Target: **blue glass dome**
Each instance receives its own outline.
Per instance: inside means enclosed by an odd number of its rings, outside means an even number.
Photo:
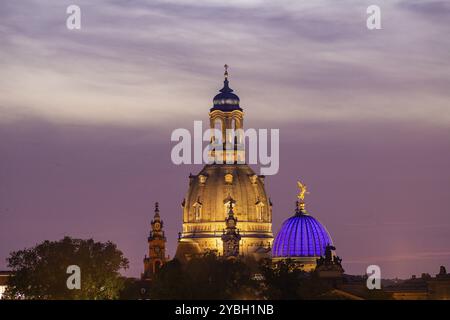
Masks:
[[[325,256],[325,247],[328,245],[332,245],[331,237],[325,227],[318,221],[304,211],[300,211],[298,210],[295,215],[285,221],[277,235],[273,245],[273,257],[304,257]]]

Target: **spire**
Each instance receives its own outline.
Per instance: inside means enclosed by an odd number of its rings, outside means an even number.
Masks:
[[[144,273],[142,276],[143,279],[152,279],[155,274],[160,268],[169,258],[168,255],[166,258],[165,250],[166,240],[165,233],[163,229],[163,222],[160,218],[159,209],[159,203],[155,201],[154,217],[151,223],[151,228],[147,239],[148,243],[148,254],[144,259]]]
[[[149,239],[153,239],[157,237],[161,237],[164,238],[163,223],[163,222],[160,217],[159,210],[159,204],[157,201],[155,204],[155,208],[154,213],[155,211],[154,217],[151,221],[151,228],[150,235]]]
[[[226,63],[224,66],[224,83],[223,88],[219,90],[219,92],[213,99],[213,107],[209,110],[212,111],[219,110],[224,112],[228,112],[236,110],[243,111],[239,106],[240,100],[237,95],[233,93],[233,89],[229,88],[229,73],[228,71],[229,67]]]
[[[224,66],[225,71],[224,72],[224,87],[220,90],[219,91],[223,93],[230,93],[234,91],[229,87],[228,75],[229,77],[228,69],[229,67],[226,63]]]
[[[239,255],[239,243],[241,239],[241,235],[239,233],[239,229],[236,228],[237,220],[234,216],[233,208],[233,204],[234,200],[231,199],[228,206],[228,217],[225,219],[226,227],[223,231],[222,237],[221,237],[223,244],[223,257],[228,259],[229,258],[237,258]]]
[[[154,218],[157,219],[155,218],[159,219],[160,218],[159,211],[159,203],[157,202],[155,202],[155,208],[154,212],[155,212]]]
[[[226,219],[225,218],[226,226],[226,230],[229,232],[233,232],[232,230],[236,230],[237,218],[234,217],[234,213],[233,208],[235,202],[230,196],[230,200],[228,206],[228,215]]]
[[[225,69],[224,76],[225,80],[229,79],[228,78],[228,65],[226,64],[225,63],[224,68]]]
[[[229,216],[233,216],[234,215],[233,208],[233,203],[234,201],[231,197],[231,201],[229,203],[228,210],[228,214]]]

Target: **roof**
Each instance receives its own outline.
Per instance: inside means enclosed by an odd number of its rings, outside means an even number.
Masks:
[[[413,278],[401,282],[397,284],[385,287],[384,290],[387,292],[426,292],[428,289],[426,280],[421,278]]]
[[[220,93],[215,96],[213,100],[213,108],[210,109],[210,111],[219,110],[227,112],[237,110],[243,111],[242,110],[239,105],[240,101],[239,97],[233,93],[233,90],[229,86],[229,82],[227,78],[225,78],[224,83],[224,87],[220,91]]]
[[[317,220],[313,217],[303,212],[297,212],[296,214],[285,221],[277,235],[273,245],[273,257],[319,257],[325,255],[325,249],[327,245],[332,245],[331,237],[325,227]]]

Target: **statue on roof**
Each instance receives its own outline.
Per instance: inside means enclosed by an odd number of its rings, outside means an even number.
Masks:
[[[299,181],[297,181],[297,183],[299,190],[299,194],[297,196],[300,201],[303,202],[305,197],[305,194],[309,194],[309,192],[307,190],[307,186],[301,182]]]

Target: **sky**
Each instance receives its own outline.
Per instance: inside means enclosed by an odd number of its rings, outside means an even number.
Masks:
[[[139,277],[142,272],[154,202],[159,201],[168,241],[168,254],[174,255],[182,218],[181,203],[187,190],[189,173],[199,173],[201,165],[174,165],[170,158],[172,131],[177,128],[192,129],[195,120],[207,121],[213,97],[222,86],[224,63],[229,65],[230,85],[240,97],[247,128],[280,129],[280,171],[266,178],[266,187],[273,203],[273,229],[276,234],[284,220],[293,214],[297,191],[296,180],[300,179],[308,185],[307,210],[326,226],[342,259],[346,273],[363,275],[368,265],[380,265],[383,278],[405,278],[423,273],[437,274],[441,264],[450,267],[450,95],[450,2],[437,0],[343,1],[309,1],[125,0],[71,1],[4,0],[0,5],[0,269],[7,269],[6,259],[10,252],[32,246],[46,239],[57,240],[66,235],[116,243],[131,263],[125,275]],[[66,29],[66,7],[76,3],[81,9],[81,30]],[[366,8],[372,4],[380,5],[382,30],[368,30]]]

